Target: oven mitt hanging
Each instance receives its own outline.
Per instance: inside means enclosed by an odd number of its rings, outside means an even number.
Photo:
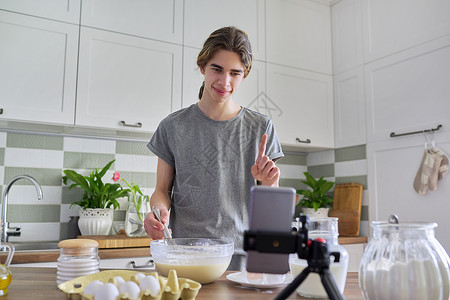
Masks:
[[[425,151],[418,171],[415,178],[413,186],[416,192],[421,195],[425,195],[428,190],[436,190],[439,173],[439,169],[441,165],[443,159],[442,155],[436,154],[432,151]]]
[[[438,175],[438,180],[442,180],[443,178],[446,174],[448,172],[449,158],[446,154],[439,149],[438,148],[434,148],[428,151],[431,152],[436,155],[438,155],[442,157],[442,160],[439,168]]]

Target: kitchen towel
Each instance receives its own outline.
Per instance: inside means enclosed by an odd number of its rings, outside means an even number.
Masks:
[[[422,159],[420,166],[415,178],[413,186],[416,192],[421,195],[425,195],[428,189],[433,190],[437,189],[437,185],[439,170],[442,160],[442,156],[441,156],[430,151],[425,150]]]
[[[442,157],[442,160],[439,169],[438,176],[438,180],[442,180],[443,178],[446,174],[448,172],[449,158],[443,151],[437,148],[434,148],[428,151],[431,152]]]
[[[439,149],[434,147],[434,148],[424,151],[424,154],[413,184],[414,188],[417,193],[421,195],[425,195],[428,190],[433,191],[437,189],[438,180],[442,180],[448,171],[449,160],[448,156]]]

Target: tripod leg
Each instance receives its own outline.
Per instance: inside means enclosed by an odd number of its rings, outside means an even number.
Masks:
[[[281,293],[273,300],[283,300],[288,298],[296,289],[306,278],[310,272],[310,271],[309,267],[306,267],[298,276],[294,278],[292,282],[281,291]]]
[[[334,278],[333,278],[330,270],[328,269],[322,269],[320,273],[319,273],[321,280],[322,283],[325,289],[330,300],[344,300],[344,298],[340,293],[336,285]]]

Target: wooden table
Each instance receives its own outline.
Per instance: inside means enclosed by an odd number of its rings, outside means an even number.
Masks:
[[[2,300],[10,299],[15,300],[35,300],[66,299],[64,294],[57,289],[56,280],[56,269],[48,268],[29,268],[25,267],[17,268],[12,267],[13,279],[9,287],[9,291],[8,295],[0,298]],[[210,284],[203,285],[196,298],[198,300],[233,300],[237,299],[248,300],[255,299],[260,300],[273,299],[283,288],[273,289],[262,289],[246,288],[227,280],[225,276],[231,272],[226,272],[220,279]],[[344,295],[347,300],[359,300],[363,298],[358,285],[358,273],[348,273]],[[288,299],[308,299],[299,296],[295,293]]]

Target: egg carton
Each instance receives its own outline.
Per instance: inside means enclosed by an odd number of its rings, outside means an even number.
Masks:
[[[147,290],[141,291],[139,298],[136,300],[175,300],[179,299],[186,300],[194,300],[202,285],[195,281],[184,278],[178,278],[175,270],[170,270],[168,277],[160,276],[157,272],[145,273],[136,271],[124,270],[109,270],[79,277],[65,282],[58,285],[58,287],[66,296],[66,298],[73,300],[94,300],[93,295],[84,295],[83,292],[86,286],[91,282],[98,279],[104,283],[112,283],[117,285],[114,277],[118,276],[122,277],[125,281],[133,281],[138,283],[137,274],[141,273],[141,274],[154,276],[158,281],[160,285],[160,291],[158,295],[154,296]],[[130,300],[132,299],[126,294],[117,297],[115,300]]]

